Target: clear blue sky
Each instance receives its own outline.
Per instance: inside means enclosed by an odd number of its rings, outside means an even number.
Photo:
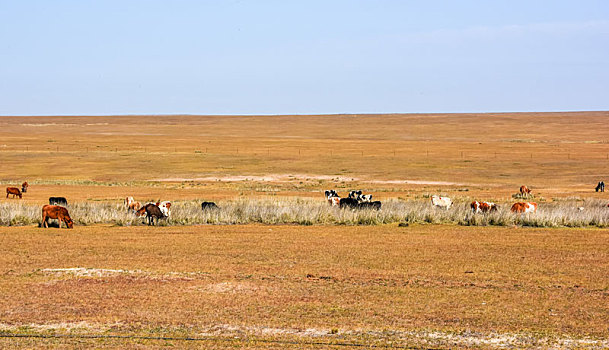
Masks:
[[[609,110],[609,0],[537,1],[533,0],[489,1],[449,1],[265,0],[187,1],[124,0],[22,1],[0,0],[0,115],[143,114],[277,114],[342,113]]]

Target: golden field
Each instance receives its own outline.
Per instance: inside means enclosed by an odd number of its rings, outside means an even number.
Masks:
[[[73,338],[0,338],[0,348],[71,348],[78,347],[141,348],[190,347],[201,348],[346,348],[364,345],[440,348],[488,348],[609,347],[609,231],[602,229],[483,227],[432,224],[348,226],[344,225],[202,225],[154,227],[96,224],[68,229],[40,229],[34,226],[0,227],[0,335],[69,335]],[[333,188],[343,195],[350,189],[361,189],[380,200],[425,202],[429,194],[448,194],[461,206],[471,200],[490,200],[509,206],[519,185],[529,185],[539,203],[609,203],[609,192],[595,193],[593,187],[609,173],[609,112],[458,114],[434,115],[225,116],[1,117],[4,134],[0,144],[0,179],[3,185],[17,185],[26,180],[32,185],[22,200],[1,198],[1,203],[45,204],[50,196],[64,196],[71,203],[120,203],[128,195],[140,200],[216,201],[220,204],[247,198],[263,201],[270,198],[324,200],[322,191]]]

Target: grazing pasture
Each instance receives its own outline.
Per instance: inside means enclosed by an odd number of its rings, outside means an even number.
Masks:
[[[609,232],[609,196],[594,187],[609,176],[609,112],[580,112],[572,113],[286,116],[149,116],[145,125],[138,116],[74,117],[0,117],[1,126],[14,131],[0,140],[0,182],[7,187],[29,184],[21,199],[0,198],[0,335],[72,336],[43,338],[0,338],[0,348],[136,348],[147,347],[230,348],[352,348],[362,345],[444,348],[609,348]],[[40,228],[42,207],[57,195],[65,198],[74,229]],[[157,203],[164,219],[151,226],[134,212],[147,203]],[[535,213],[511,213],[514,202],[537,202]],[[451,206],[433,207],[433,195],[451,199]],[[347,200],[352,190],[352,202],[341,209],[339,197]],[[519,189],[526,184],[531,193]]]
[[[609,311],[609,276],[609,232],[597,229],[517,229],[506,227],[465,227],[441,225],[389,226],[339,226],[218,225],[174,227],[134,227],[78,226],[66,233],[28,227],[0,228],[0,294],[0,315],[3,332],[43,334],[105,334],[147,336],[199,337],[209,339],[201,347],[224,343],[221,339],[284,340],[304,342],[407,345],[445,348],[470,346],[493,347],[493,341],[518,348],[550,346],[571,341],[579,345],[609,344],[606,336]],[[114,346],[138,343],[137,339],[125,339]],[[99,340],[80,340],[98,345]]]

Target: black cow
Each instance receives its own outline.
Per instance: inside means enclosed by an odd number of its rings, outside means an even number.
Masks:
[[[346,208],[350,208],[352,209],[357,208],[358,204],[358,203],[357,199],[348,197],[349,198],[341,198],[339,202],[339,206],[341,209]]]
[[[49,197],[49,204],[52,205],[58,205],[66,207],[68,205],[67,201],[65,197]]]
[[[374,201],[372,202],[359,202],[357,206],[358,209],[369,209],[380,210],[381,208],[382,203],[379,201]]]
[[[605,185],[603,181],[600,181],[597,185],[595,189],[596,192],[604,192]]]
[[[219,207],[213,202],[202,202],[201,206],[202,210],[210,210],[219,209]]]
[[[155,204],[151,203],[149,203],[140,208],[136,213],[138,216],[142,216],[145,213],[148,220],[148,225],[154,225],[154,220],[156,217],[157,221],[157,225],[159,219],[165,219],[166,217],[161,211],[159,207]]]

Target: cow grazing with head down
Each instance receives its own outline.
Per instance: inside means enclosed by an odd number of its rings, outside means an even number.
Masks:
[[[170,201],[159,201],[161,202],[156,202],[156,204],[160,209],[164,216],[168,217],[171,215],[171,211],[170,209],[171,205],[172,205]]]
[[[21,189],[22,193],[26,193],[29,186],[28,182],[26,181],[24,182],[23,182],[21,187],[22,187]]]
[[[59,220],[59,228],[61,228],[61,221],[65,222],[67,228],[73,228],[73,221],[69,215],[68,211],[65,207],[54,205],[44,205],[42,208],[42,227],[48,228],[48,219],[55,219]]]
[[[538,204],[534,202],[517,202],[512,205],[511,210],[514,213],[535,213],[538,207]]]
[[[17,195],[21,200],[22,196],[22,192],[18,189],[20,188],[12,187],[7,187],[6,190],[6,198],[8,198],[9,194],[13,196],[12,198],[15,198]]]
[[[499,210],[498,209],[496,204],[491,202],[483,202],[473,201],[470,205],[471,208],[473,213],[485,213],[495,211]]]
[[[453,203],[451,199],[448,197],[444,197],[436,195],[431,196],[431,202],[433,206],[447,209],[447,211],[451,207]]]
[[[155,204],[154,203],[150,203],[141,207],[136,213],[136,215],[141,216],[146,215],[148,221],[148,225],[154,225],[154,219],[156,218],[157,225],[159,219],[165,219],[166,217],[162,212],[160,208]]]
[[[220,208],[215,204],[217,203],[211,202],[202,202],[201,207],[203,211],[210,210],[215,210]]]
[[[527,196],[531,195],[531,191],[527,186],[523,185],[522,185],[519,190],[521,196],[525,197],[529,197]]]

